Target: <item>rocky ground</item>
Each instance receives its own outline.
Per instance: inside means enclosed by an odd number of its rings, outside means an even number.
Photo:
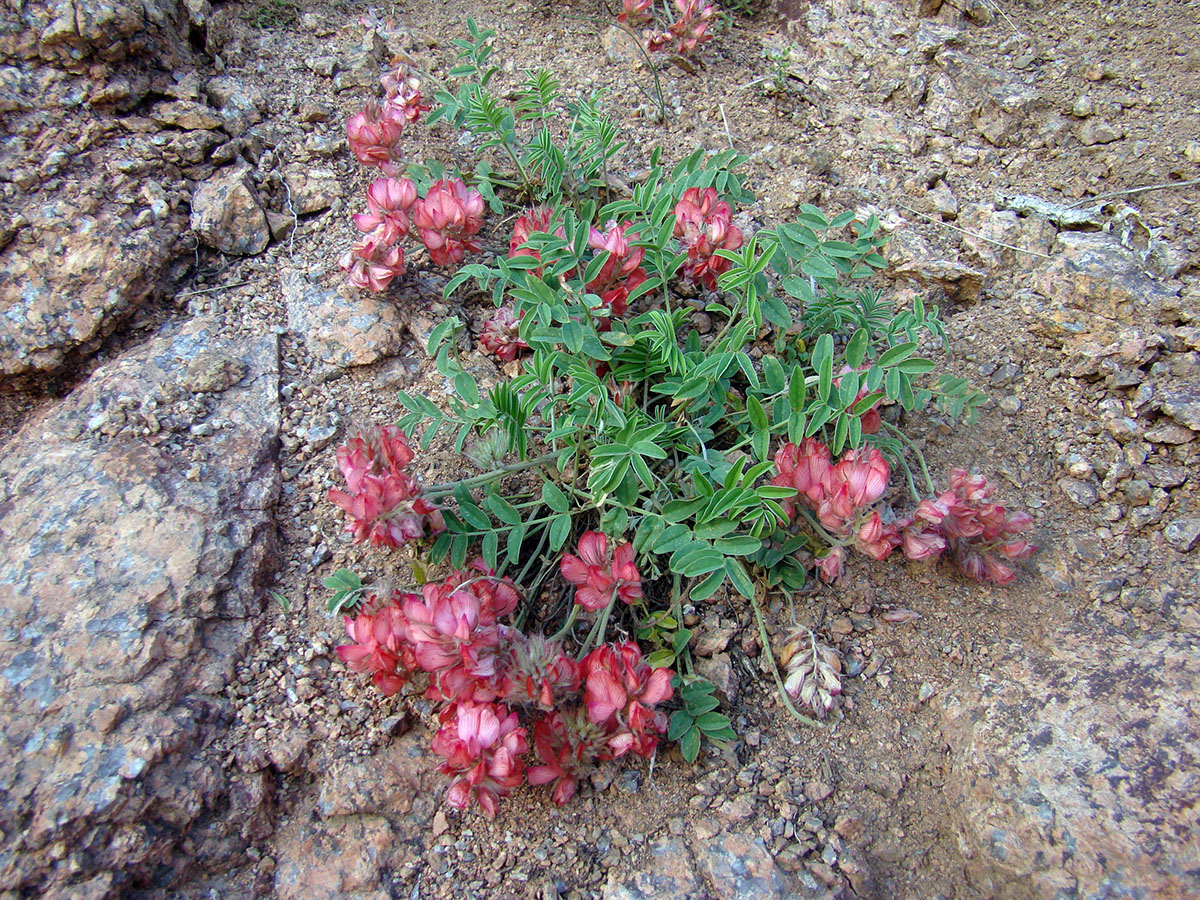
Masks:
[[[35,1],[0,12],[0,442],[0,750],[17,761],[0,776],[0,897],[460,897],[1167,898],[1200,894],[1197,657],[1200,521],[1196,432],[1200,430],[1200,186],[1143,189],[1200,178],[1200,10],[1188,2],[800,0],[729,20],[695,72],[665,69],[666,127],[648,118],[650,77],[595,4],[406,3],[382,13],[347,4],[127,0],[62,8]],[[773,639],[805,624],[841,650],[852,675],[829,729],[799,728],[777,704],[749,609],[722,593],[693,611],[701,670],[718,684],[741,740],[689,767],[676,753],[602,773],[564,810],[529,788],[509,798],[496,822],[443,809],[428,758],[429,709],[385,700],[334,660],[342,626],[325,612],[324,576],[343,565],[379,575],[402,563],[351,546],[324,494],[334,482],[333,447],[354,426],[396,420],[396,389],[442,390],[422,347],[429,330],[451,311],[478,326],[484,311],[472,297],[442,301],[446,272],[419,262],[386,298],[347,292],[335,267],[366,177],[347,152],[342,124],[395,56],[445,80],[465,15],[495,29],[502,87],[543,64],[560,76],[568,99],[600,90],[627,131],[622,174],[635,179],[645,147],[662,143],[668,158],[731,145],[750,156],[751,226],[780,223],[801,203],[876,212],[893,235],[883,290],[899,305],[920,293],[947,319],[948,366],[992,395],[975,427],[934,418],[909,423],[937,475],[964,464],[999,481],[1001,501],[1032,511],[1040,550],[1008,589],[967,584],[947,571],[855,561],[841,584],[772,611]],[[413,156],[468,159],[452,131],[415,127]],[[427,480],[448,480],[462,465],[442,446],[421,460]],[[502,374],[477,358],[481,379]]]

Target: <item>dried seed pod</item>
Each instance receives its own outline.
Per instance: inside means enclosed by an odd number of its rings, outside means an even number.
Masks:
[[[834,697],[841,692],[841,661],[836,649],[818,642],[814,633],[807,628],[794,633],[787,641],[780,655],[780,660],[786,672],[785,689],[789,695],[822,717],[832,708]]]

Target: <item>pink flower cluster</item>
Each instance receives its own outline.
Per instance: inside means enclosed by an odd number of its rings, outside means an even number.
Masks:
[[[523,351],[531,348],[519,336],[519,321],[510,307],[501,307],[486,323],[478,345],[479,351],[487,355],[492,355],[505,362],[510,362],[516,359]]]
[[[551,229],[554,224],[554,210],[543,205],[527,209],[515,222],[508,255],[510,259],[520,256],[528,256],[540,261],[540,253],[534,249],[522,247],[534,233],[552,233],[565,240],[565,230],[561,224]],[[540,267],[531,271],[538,276],[542,275],[542,268]],[[573,273],[567,273],[568,277]]]
[[[399,179],[385,177],[375,180],[369,187],[367,193],[368,212],[354,215],[353,222],[365,236],[339,260],[339,266],[348,273],[349,283],[356,288],[377,291],[386,290],[392,279],[406,272],[404,252],[399,244],[410,232],[410,213],[417,199],[416,189],[407,178]]]
[[[1032,517],[1021,511],[1009,511],[1003,506],[989,502],[994,489],[982,475],[970,475],[965,469],[955,468],[950,473],[950,489],[935,498],[922,501],[913,516],[898,523],[903,526],[901,537],[905,555],[911,559],[930,559],[947,552],[964,574],[976,581],[1009,584],[1016,575],[1004,562],[1029,557],[1037,547],[1017,536],[1032,526]]]
[[[422,498],[419,484],[404,468],[415,457],[402,432],[393,426],[363,430],[352,437],[337,452],[337,460],[349,490],[331,489],[327,498],[346,513],[348,518],[347,530],[353,534],[356,542],[369,541],[372,545],[393,548],[445,529],[444,521],[437,507]]]
[[[634,642],[601,645],[578,662],[568,656],[558,642],[507,627],[498,620],[514,611],[519,594],[510,579],[497,577],[478,559],[467,572],[455,571],[441,582],[425,584],[420,595],[395,592],[384,602],[372,595],[357,616],[345,620],[353,643],[337,648],[340,659],[353,671],[371,675],[374,684],[389,696],[417,677],[426,685],[425,697],[444,703],[432,749],[444,759],[438,769],[451,778],[447,799],[451,806],[464,809],[476,801],[487,816],[495,816],[498,800],[521,783],[528,743],[520,713],[532,721],[539,764],[526,771],[531,785],[553,784],[552,798],[561,805],[575,794],[579,779],[594,771],[597,762],[630,754],[652,756],[666,727],[666,713],[655,707],[672,697],[671,670],[650,668]]]
[[[1036,549],[1030,542],[1014,537],[1032,526],[1032,518],[1024,512],[1009,512],[1002,506],[988,502],[993,490],[982,476],[973,476],[961,469],[951,470],[951,489],[931,500],[922,500],[913,516],[900,517],[873,507],[886,491],[891,469],[877,449],[847,450],[836,464],[832,462],[827,446],[813,438],[805,438],[800,445],[787,443],[775,454],[776,474],[770,483],[797,489],[797,496],[780,502],[790,517],[798,503],[815,512],[821,528],[839,542],[816,564],[823,580],[832,581],[841,574],[847,545],[874,559],[883,561],[899,546],[910,560],[933,560],[947,552],[964,573],[975,580],[1007,584],[1016,576],[1003,562],[1027,557]]]
[[[718,10],[709,0],[673,0],[679,17],[668,28],[666,32],[648,35],[647,48],[652,51],[666,51],[678,56],[689,56],[702,44],[711,40],[713,36],[708,30],[710,21]]]
[[[743,233],[731,223],[732,209],[728,202],[718,200],[717,190],[710,187],[703,190],[694,187],[686,190],[674,211],[675,219],[674,235],[678,238],[688,258],[684,266],[685,277],[703,284],[710,290],[716,290],[718,276],[730,268],[732,261],[714,254],[718,250],[737,250],[743,245]]]
[[[588,247],[598,251],[606,251],[610,254],[597,275],[585,285],[588,292],[599,295],[603,303],[609,307],[612,316],[619,317],[625,314],[629,294],[645,281],[647,276],[641,265],[645,253],[644,249],[630,246],[630,242],[637,239],[637,234],[628,234],[629,223],[609,222],[605,231],[592,227],[589,232]],[[607,331],[607,322],[598,328]]]
[[[589,530],[581,536],[577,547],[579,555],[565,553],[560,562],[561,574],[570,583],[576,585],[575,602],[589,612],[595,612],[609,606],[616,597],[627,605],[642,597],[641,578],[634,561],[633,545],[625,541],[609,552],[606,535]]]
[[[475,236],[482,227],[484,202],[480,192],[469,189],[460,179],[441,180],[433,184],[422,199],[410,179],[397,177],[403,168],[398,145],[406,124],[415,122],[429,106],[422,99],[419,80],[402,65],[381,79],[386,93],[384,103],[372,98],[362,112],[349,117],[347,128],[350,149],[365,166],[380,168],[385,177],[377,179],[367,189],[368,212],[354,215],[355,226],[365,235],[339,259],[339,266],[348,273],[348,282],[357,289],[385,291],[393,279],[406,273],[403,242],[414,229],[426,247],[434,265],[451,265],[460,262],[467,251],[478,251],[481,247]]]
[[[634,29],[651,23],[652,19],[651,11],[653,6],[653,0],[623,0],[621,12],[617,16],[617,21]]]
[[[353,154],[364,166],[380,168],[386,175],[396,175],[400,170],[399,142],[406,124],[415,123],[422,112],[431,108],[424,102],[420,89],[420,81],[403,65],[383,76],[381,83],[385,91],[385,100],[381,103],[373,97],[362,111],[350,117],[347,123],[348,143]]]

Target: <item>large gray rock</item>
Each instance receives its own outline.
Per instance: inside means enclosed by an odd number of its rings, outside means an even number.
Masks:
[[[67,64],[94,56],[106,60],[119,60],[129,56],[170,67],[189,53],[183,33],[188,21],[188,12],[178,0],[32,0],[21,4],[5,4],[0,13],[0,56],[28,59],[37,58]]]
[[[89,194],[83,189],[46,200],[30,208],[34,216],[0,255],[0,374],[9,375],[57,369],[71,353],[94,347],[155,291],[167,266],[179,252],[179,238],[187,225],[182,215],[164,204],[160,217],[140,216],[133,206],[99,200],[105,193]]]
[[[328,367],[345,368],[369,364],[398,353],[404,345],[407,318],[395,301],[387,296],[353,289],[341,283],[332,286],[310,283],[301,272],[284,271],[281,282],[288,313],[288,329],[302,339],[311,353]]]
[[[1200,694],[1200,637],[1180,632],[1133,642],[1099,624],[1080,623],[1053,635],[1042,648],[1009,644],[991,675],[982,677],[947,705],[945,732],[952,760],[945,786],[970,877],[982,894],[1004,900],[1044,898],[1179,898],[1200,896]]]
[[[269,560],[274,539],[272,512],[279,486],[276,452],[279,426],[277,338],[235,339],[221,335],[211,321],[198,320],[159,336],[99,370],[60,404],[28,422],[4,449],[0,467],[0,727],[0,883],[24,897],[121,896],[152,881],[165,886],[196,865],[216,870],[239,863],[249,841],[262,839],[271,791],[267,773],[227,773],[211,742],[225,732],[233,712],[222,693],[262,611],[257,582]]]
[[[191,227],[202,242],[224,253],[241,256],[255,255],[267,249],[271,236],[267,218],[248,170],[241,168],[230,168],[219,171],[197,188],[191,203]]]

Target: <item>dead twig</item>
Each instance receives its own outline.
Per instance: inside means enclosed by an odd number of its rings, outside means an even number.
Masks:
[[[220,285],[208,288],[184,292],[174,295],[178,298],[189,298],[195,296],[203,295],[222,290],[228,290],[257,283],[252,280],[247,280],[226,285]]]
[[[1094,196],[1067,205],[1068,209],[1105,201],[1119,197],[1166,189],[1200,185],[1200,178],[1191,180],[1170,182],[1133,188]]]
[[[722,118],[724,124],[725,134],[727,138],[730,149],[734,150],[734,142],[731,133],[728,121],[723,103],[719,105]]]
[[[1050,255],[1033,250],[1023,248],[970,231],[943,221],[921,211],[897,202],[893,201],[896,206],[909,212],[922,217],[931,222],[969,236],[1013,251],[1051,260]]]

